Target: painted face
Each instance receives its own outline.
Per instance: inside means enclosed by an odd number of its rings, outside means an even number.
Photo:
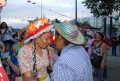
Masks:
[[[46,32],[48,33],[45,33],[38,38],[36,40],[38,48],[39,47],[44,49],[45,48],[49,45],[50,41],[51,32]]]
[[[96,40],[101,40],[102,39],[99,33],[96,33]]]

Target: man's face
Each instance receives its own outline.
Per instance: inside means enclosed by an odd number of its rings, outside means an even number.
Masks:
[[[64,38],[60,35],[57,33],[55,35],[55,44],[57,48],[57,49],[62,50],[64,45]]]

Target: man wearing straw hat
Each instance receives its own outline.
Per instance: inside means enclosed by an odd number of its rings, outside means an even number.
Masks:
[[[56,31],[55,38],[55,42],[56,46],[60,51],[61,49],[61,55],[56,62],[53,69],[53,75],[52,79],[55,81],[93,81],[92,72],[92,68],[90,60],[88,55],[84,48],[81,45],[79,45],[84,43],[84,38],[82,34],[75,25],[73,25],[69,22],[59,23],[59,24],[54,22],[53,24],[54,24]]]

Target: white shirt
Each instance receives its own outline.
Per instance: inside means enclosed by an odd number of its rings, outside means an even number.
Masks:
[[[11,40],[13,40],[12,33],[8,31],[2,36],[2,41]],[[2,29],[2,35],[5,31],[5,29]]]

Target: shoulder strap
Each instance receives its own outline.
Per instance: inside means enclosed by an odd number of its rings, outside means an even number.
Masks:
[[[95,48],[95,49],[99,47],[101,47],[101,46],[103,42],[102,42],[96,47]]]
[[[102,41],[98,47],[102,47],[101,46],[103,42]]]

